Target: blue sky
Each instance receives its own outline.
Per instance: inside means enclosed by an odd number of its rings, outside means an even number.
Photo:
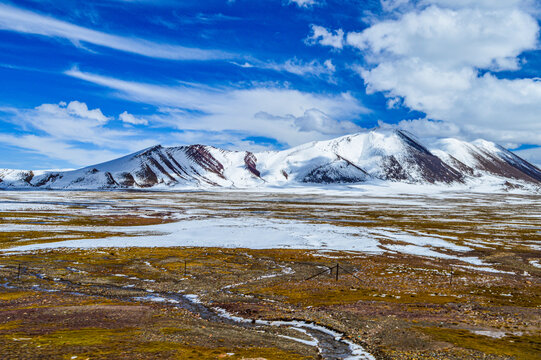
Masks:
[[[84,1],[62,0],[0,1],[0,168],[73,168],[104,161],[156,144],[171,145],[202,143],[232,149],[282,149],[315,140],[327,139],[379,126],[404,128],[426,138],[452,136],[469,140],[483,138],[500,143],[532,161],[541,164],[541,53],[539,49],[540,3],[534,0],[372,0],[361,1],[303,0],[216,0],[198,1],[148,0]]]

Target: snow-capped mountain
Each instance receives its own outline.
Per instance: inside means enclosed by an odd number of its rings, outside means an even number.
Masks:
[[[470,143],[455,139],[442,139],[426,147],[412,135],[403,131],[377,130],[345,136],[327,141],[313,142],[282,151],[272,151],[256,153],[245,151],[230,151],[203,145],[172,147],[155,146],[108,162],[71,171],[38,172],[18,170],[0,170],[0,188],[84,189],[197,188],[228,187],[235,188],[252,188],[270,186],[283,186],[314,183],[323,184],[385,182],[401,182],[417,184],[481,184],[495,181],[506,187],[541,187],[541,173],[540,169],[494,143],[482,140]]]

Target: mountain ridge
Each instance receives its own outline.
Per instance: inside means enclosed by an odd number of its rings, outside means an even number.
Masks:
[[[257,152],[227,150],[200,144],[168,147],[156,145],[110,161],[70,171],[37,172],[29,170],[0,170],[0,189],[82,189],[89,190],[112,189],[137,189],[230,188],[257,188],[269,186],[282,187],[303,184],[350,184],[378,182],[441,185],[446,186],[460,184],[464,185],[500,182],[503,188],[541,188],[541,169],[494,143],[484,140],[468,142],[452,138],[440,139],[426,146],[412,134],[401,130],[373,130],[322,141],[315,141],[285,150]]]

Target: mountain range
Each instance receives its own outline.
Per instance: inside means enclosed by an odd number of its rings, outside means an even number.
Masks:
[[[494,143],[483,140],[468,142],[452,138],[431,141],[429,146],[424,145],[413,134],[398,130],[376,130],[339,137],[331,140],[312,142],[282,151],[251,152],[247,151],[231,151],[204,145],[195,145],[172,147],[155,146],[111,161],[71,171],[0,170],[0,189],[148,189],[247,188],[282,187],[310,184],[403,183],[449,186],[455,185],[478,186],[490,183],[506,188],[541,189],[541,169]]]

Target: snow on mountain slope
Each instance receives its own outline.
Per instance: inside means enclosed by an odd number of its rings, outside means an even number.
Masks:
[[[477,140],[471,143],[466,142],[456,139],[449,138],[439,140],[434,146],[431,152],[439,157],[448,165],[459,171],[467,174],[471,176],[480,177],[487,175],[491,175],[499,177],[536,183],[541,181],[541,170],[513,153],[494,143],[484,140]]]
[[[30,185],[54,189],[92,189],[169,187],[173,186],[194,187],[235,186],[235,181],[247,186],[256,184],[255,175],[240,167],[239,162],[249,157],[247,152],[234,152],[217,149],[209,146],[195,145],[189,146],[165,148],[158,145],[115,160],[73,171],[54,173],[47,173],[31,179]]]
[[[29,183],[37,176],[41,176],[48,173],[52,172],[67,171],[71,170],[28,170],[6,169],[0,169],[0,188],[2,187],[2,183],[7,184],[18,184],[21,186],[25,187],[25,186],[29,187],[33,186]]]
[[[449,167],[406,133],[398,131],[370,131],[372,132],[354,134],[327,141],[314,142],[279,152],[269,152],[257,154],[259,168],[263,178],[269,181],[283,182],[292,178],[300,182],[327,182],[324,176],[313,176],[312,172],[317,168],[321,169],[319,173],[327,169],[333,173],[332,182],[358,182],[365,181],[371,178],[384,180],[418,182],[442,182],[449,183],[463,180],[460,173]]]
[[[0,188],[92,189],[137,188],[167,189],[172,188],[211,188],[215,187],[240,188],[251,188],[269,186],[284,186],[307,183],[328,184],[332,183],[399,182],[418,184],[467,184],[473,181],[479,183],[490,176],[490,181],[504,183],[509,181],[541,185],[541,170],[508,151],[492,143],[480,140],[470,143],[454,139],[443,139],[434,144],[431,152],[411,134],[401,131],[379,130],[349,135],[326,141],[313,142],[282,151],[273,151],[254,153],[243,151],[230,151],[202,145],[171,147],[156,146],[107,162],[72,171],[38,173],[20,170],[0,170]]]
[[[7,183],[27,182],[35,176],[33,171],[24,170],[4,169],[0,169],[0,187],[2,182]]]

